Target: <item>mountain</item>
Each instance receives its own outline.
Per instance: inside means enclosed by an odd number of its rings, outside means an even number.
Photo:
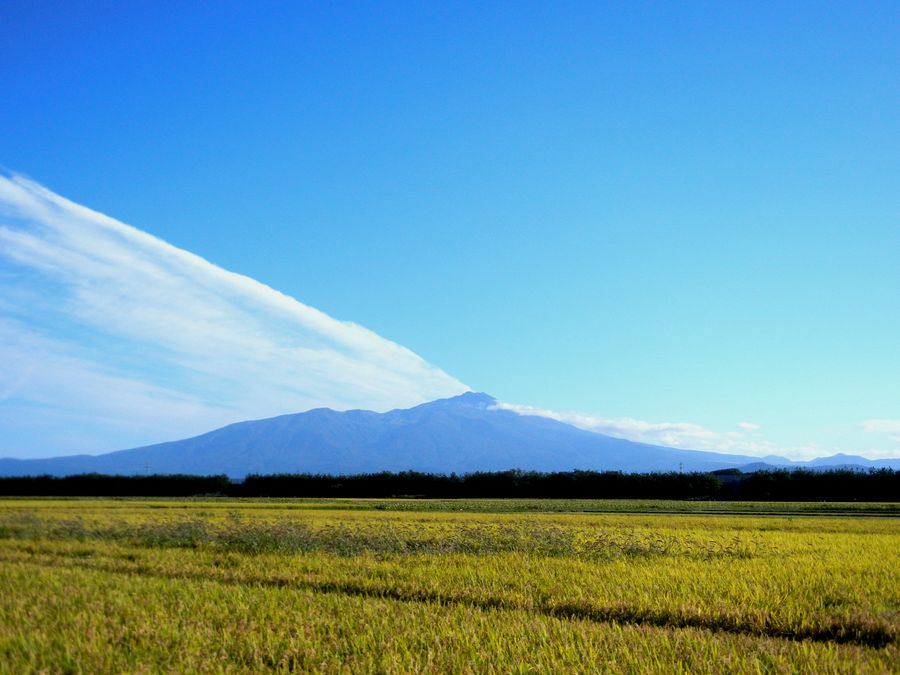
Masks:
[[[889,459],[881,459],[873,460],[860,456],[839,453],[828,457],[817,458],[805,463],[808,467],[833,467],[835,466],[865,468],[891,468],[896,470],[900,470],[900,459],[895,458]]]
[[[772,471],[786,469],[804,469],[812,471],[826,471],[840,469],[856,470],[887,469],[900,470],[900,459],[896,458],[874,460],[859,456],[840,453],[831,456],[821,457],[806,461],[793,461],[782,458],[765,457],[750,464],[738,467],[742,472],[747,473],[762,471]]]
[[[615,470],[630,472],[663,471],[707,471],[759,462],[755,457],[676,449],[633,442],[580,429],[549,418],[523,415],[496,407],[496,400],[487,394],[470,392],[458,396],[383,413],[361,410],[339,412],[325,408],[271,418],[233,424],[196,437],[96,456],[83,455],[34,460],[0,459],[0,475],[65,475],[89,472],[116,474],[171,473],[246,475],[252,473],[355,473],[412,470],[441,473],[519,469],[562,472],[574,469]]]

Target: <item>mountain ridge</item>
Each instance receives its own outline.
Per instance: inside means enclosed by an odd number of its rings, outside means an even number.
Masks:
[[[316,473],[345,474],[412,470],[439,473],[506,470],[514,468],[539,471],[614,470],[629,472],[670,471],[706,471],[779,461],[777,468],[819,468],[829,465],[824,457],[805,464],[771,456],[765,458],[667,447],[631,441],[585,430],[547,417],[524,415],[497,406],[498,401],[486,393],[469,391],[460,395],[381,413],[359,409],[343,411],[321,408],[268,418],[237,422],[193,437],[98,455],[78,455],[41,459],[0,459],[0,475],[68,475],[91,472],[128,475],[155,473],[223,474],[237,479],[252,473]],[[869,460],[859,458],[870,466],[890,465],[900,469],[900,460]]]

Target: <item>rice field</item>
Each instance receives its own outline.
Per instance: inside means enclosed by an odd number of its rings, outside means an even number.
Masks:
[[[353,500],[7,500],[0,500],[0,672],[234,672],[259,671],[364,672],[900,672],[900,520],[895,505],[715,504],[704,503],[503,500],[491,501]]]

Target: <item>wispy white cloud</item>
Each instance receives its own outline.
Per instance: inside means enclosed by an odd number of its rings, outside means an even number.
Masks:
[[[0,425],[12,418],[27,427],[17,447],[0,447],[0,454],[26,455],[30,448],[38,452],[110,449],[197,433],[228,421],[293,412],[319,406],[384,410],[460,393],[467,387],[409,350],[354,323],[340,321],[248,277],[230,272],[135,228],[74,203],[21,176],[0,176],[0,362],[13,365],[0,369]],[[81,426],[71,424],[73,441],[40,440],[40,427],[53,428],[60,418],[84,420]]]
[[[862,422],[861,425],[865,431],[886,434],[896,441],[900,442],[900,419],[870,419]]]
[[[640,442],[689,449],[742,452],[746,450],[743,434],[737,431],[719,432],[708,429],[699,424],[684,422],[650,422],[628,417],[622,418],[605,418],[581,413],[553,411],[529,406],[505,403],[498,403],[500,407],[514,411],[524,415],[536,415],[555,419],[583,429]]]
[[[761,426],[752,423],[742,422],[737,424],[738,430],[716,431],[695,423],[685,422],[650,422],[632,418],[607,418],[575,412],[561,412],[531,406],[498,402],[498,407],[516,412],[523,415],[535,415],[558,420],[582,429],[638,442],[679,448],[756,456],[778,455],[794,459],[810,459],[830,453],[815,445],[782,447],[771,442],[750,436],[747,432],[757,431]]]

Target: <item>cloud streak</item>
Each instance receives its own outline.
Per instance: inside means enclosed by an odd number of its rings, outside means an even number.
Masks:
[[[335,319],[246,276],[230,272],[133,227],[72,202],[23,177],[0,175],[0,362],[13,365],[0,370],[0,425],[12,431],[0,449],[0,455],[30,456],[87,450],[96,452],[199,433],[228,422],[303,410],[313,407],[391,409],[463,392],[469,388],[411,351],[356,324]]]
[[[900,443],[900,419],[870,419],[862,422],[862,426],[865,431],[886,434],[894,440]]]
[[[813,444],[797,447],[780,447],[768,441],[755,438],[750,435],[761,427],[757,423],[739,422],[735,431],[715,431],[691,422],[650,422],[627,417],[623,418],[607,418],[575,412],[561,412],[531,406],[498,402],[497,406],[524,415],[533,415],[551,418],[585,430],[643,443],[677,448],[738,454],[763,457],[773,455],[785,456],[797,459],[809,459],[826,454],[821,448]]]

